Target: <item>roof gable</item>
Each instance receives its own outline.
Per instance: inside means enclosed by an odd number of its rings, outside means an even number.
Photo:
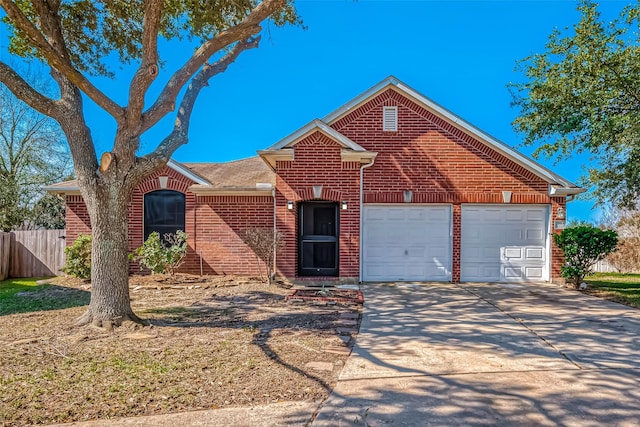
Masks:
[[[352,140],[326,124],[320,120],[316,119],[306,125],[265,150],[257,151],[261,158],[275,171],[276,161],[289,161],[294,160],[294,152],[293,147],[299,142],[304,140],[315,132],[319,132],[338,144],[342,148],[341,157],[343,161],[354,161],[364,163],[370,163],[378,153],[368,151],[364,148]]]
[[[263,151],[272,151],[292,147],[297,143],[313,133],[318,131],[335,141],[344,148],[350,149],[356,151],[366,151],[364,148],[347,137],[320,120],[316,119]]]
[[[476,127],[442,106],[411,88],[392,75],[385,79],[334,111],[323,118],[322,122],[330,126],[334,125],[338,121],[387,90],[391,89],[421,106],[463,132],[468,134],[487,146],[528,170],[551,185],[558,185],[569,190],[573,194],[583,192],[584,190],[509,146]]]

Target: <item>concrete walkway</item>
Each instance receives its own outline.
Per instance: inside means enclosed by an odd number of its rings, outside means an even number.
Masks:
[[[313,426],[370,426],[485,425],[640,426],[640,311],[578,293],[555,285],[473,284],[440,284],[368,284],[364,286],[365,310],[356,345],[343,370],[336,388],[322,407]]]
[[[287,402],[249,407],[243,407],[196,411],[168,414],[81,422],[54,425],[58,427],[184,427],[211,427],[216,426],[253,427],[257,426],[270,427],[305,426],[316,410],[319,402],[312,400],[297,402]]]

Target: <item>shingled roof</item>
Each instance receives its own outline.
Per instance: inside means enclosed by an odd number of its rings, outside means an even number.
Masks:
[[[185,169],[201,178],[198,183],[191,186],[190,190],[197,194],[218,194],[222,193],[229,194],[241,194],[259,192],[268,192],[275,184],[275,173],[260,157],[255,156],[245,159],[221,163],[181,163],[171,160],[168,166],[178,170]],[[79,194],[79,188],[76,180],[71,180],[50,185],[44,188],[50,193]]]
[[[256,156],[245,159],[223,163],[182,163],[184,166],[208,180],[211,185],[216,188],[249,187],[254,187],[258,183],[267,183],[275,185],[275,174],[260,157]]]

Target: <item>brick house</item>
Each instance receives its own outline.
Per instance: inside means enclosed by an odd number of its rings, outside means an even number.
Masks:
[[[189,253],[182,270],[192,273],[257,275],[256,258],[240,237],[247,227],[274,227],[283,234],[285,243],[277,255],[276,274],[291,279],[361,281],[550,281],[558,278],[563,256],[551,243],[550,235],[564,226],[566,202],[583,190],[492,137],[390,76],[321,120],[315,120],[252,158],[225,163],[181,163],[171,160],[166,168],[143,181],[132,196],[129,212],[130,248],[139,247],[150,232],[184,229],[189,236]],[[81,233],[90,233],[88,213],[74,181],[52,185],[46,190],[65,196],[68,245]]]

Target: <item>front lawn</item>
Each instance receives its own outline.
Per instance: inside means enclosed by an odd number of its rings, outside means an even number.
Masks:
[[[36,283],[43,278],[14,278],[0,282],[0,316],[11,314],[29,312],[61,309],[83,305],[88,305],[90,294],[86,291],[78,289],[63,289],[59,286]]]
[[[277,402],[327,399],[350,352],[339,333],[342,315],[359,317],[359,306],[289,303],[284,298],[292,291],[287,284],[266,285],[251,279],[218,276],[204,277],[180,275],[168,277],[159,276],[134,276],[130,278],[132,308],[151,325],[143,326],[127,323],[109,333],[94,327],[73,328],[73,321],[87,309],[79,306],[58,310],[43,311],[22,309],[0,317],[0,427],[75,422],[238,406],[253,406]],[[52,284],[40,287],[34,283],[3,283],[3,309],[6,301],[30,302],[35,295],[71,299],[77,291],[89,295],[90,285],[77,279],[57,278]]]
[[[589,285],[587,292],[593,295],[601,297],[636,308],[640,308],[640,274],[604,273],[595,273],[589,276],[585,280]]]

